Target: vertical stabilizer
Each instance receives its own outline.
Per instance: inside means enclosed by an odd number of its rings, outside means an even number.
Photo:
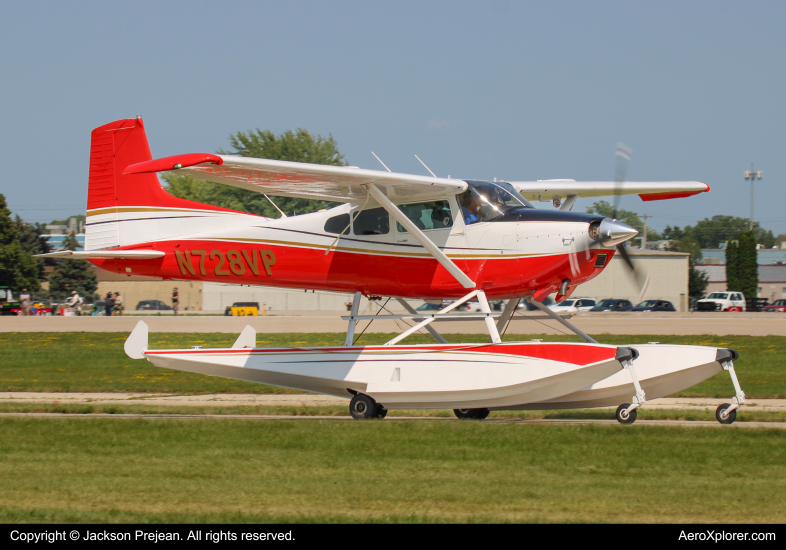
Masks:
[[[85,251],[96,250],[128,245],[154,239],[171,237],[200,227],[198,218],[222,216],[226,214],[243,214],[226,209],[174,197],[163,189],[156,174],[149,173],[145,174],[123,175],[124,170],[130,165],[152,159],[142,117],[114,121],[97,128],[91,133],[91,142]],[[163,218],[169,218],[173,223],[156,223]],[[187,213],[190,223],[182,223]]]

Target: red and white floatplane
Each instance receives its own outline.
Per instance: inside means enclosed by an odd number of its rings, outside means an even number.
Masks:
[[[615,219],[570,211],[578,196],[637,194],[644,200],[672,199],[709,191],[702,182],[579,182],[563,180],[528,182],[476,181],[223,155],[188,154],[152,160],[141,117],[108,123],[92,132],[85,251],[52,253],[48,256],[83,258],[108,271],[174,280],[192,280],[355,293],[344,346],[299,348],[258,348],[254,329],[247,326],[230,349],[149,350],[147,326],[141,321],[125,343],[126,354],[164,368],[200,373],[347,397],[354,418],[382,418],[390,408],[452,408],[459,418],[484,419],[491,410],[580,408],[617,406],[617,419],[630,424],[645,400],[675,393],[727,369],[737,392],[731,403],[720,406],[715,414],[720,422],[731,423],[744,399],[733,366],[736,352],[722,348],[652,344],[615,346],[600,344],[540,302],[555,291],[559,302],[572,294],[577,286],[599,275],[616,252],[633,268],[623,244],[638,232]],[[156,173],[172,169],[200,179],[274,196],[309,198],[343,203],[325,211],[288,217],[266,218],[173,197],[161,187]],[[540,310],[538,316],[555,320],[582,338],[585,343],[502,342],[501,337],[522,299]],[[383,318],[413,322],[411,327],[382,346],[357,346],[355,335],[357,322]],[[436,329],[435,323],[473,319],[485,322],[490,337],[486,343],[448,344]],[[394,298],[409,313],[402,315],[361,315],[358,308],[363,296],[373,299]],[[435,313],[416,311],[408,300],[453,301]],[[407,336],[426,329],[437,343],[420,345],[400,344]],[[470,300],[477,300],[481,312],[457,314],[454,310]],[[535,209],[527,199],[553,201],[558,210]],[[492,312],[488,300],[506,300],[502,312]]]

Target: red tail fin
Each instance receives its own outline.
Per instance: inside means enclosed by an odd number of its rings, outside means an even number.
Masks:
[[[231,210],[178,198],[171,195],[162,188],[156,175],[148,174],[123,175],[124,169],[129,165],[152,159],[142,119],[138,118],[120,120],[106,124],[94,130],[91,135],[91,144],[87,211],[91,210],[127,206],[150,206],[199,209],[232,212]]]

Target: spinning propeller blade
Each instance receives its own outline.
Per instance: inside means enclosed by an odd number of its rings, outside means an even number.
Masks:
[[[632,158],[632,149],[623,143],[618,143],[615,154],[616,158],[615,180],[616,186],[614,197],[613,212],[612,217],[615,221],[617,218],[622,189],[625,179],[627,167]],[[640,266],[635,265],[627,251],[624,242],[617,244],[616,248],[629,270],[630,274],[634,279],[639,290],[639,301],[642,299],[648,287],[650,279],[649,274]]]

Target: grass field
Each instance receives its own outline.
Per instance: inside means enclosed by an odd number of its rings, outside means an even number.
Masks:
[[[139,392],[159,392],[189,394],[218,393],[290,393],[295,391],[276,387],[213,377],[160,369],[143,360],[129,360],[123,351],[125,333],[0,333],[0,391]],[[606,334],[594,336],[601,343],[631,344],[658,341],[662,343],[703,345],[733,348],[740,352],[740,359],[734,364],[742,387],[749,398],[786,398],[786,356],[782,351],[786,346],[786,337],[716,336],[615,336]],[[216,333],[194,334],[172,333],[155,333],[150,336],[151,348],[180,348],[198,345],[205,347],[230,347],[237,335]],[[301,346],[342,345],[343,334],[260,334],[257,341],[259,346]],[[728,374],[724,372],[679,394],[685,397],[732,397],[733,390]],[[546,341],[578,341],[576,337],[541,335],[517,336],[504,340],[542,339]],[[362,337],[361,343],[380,344],[392,338],[393,334],[367,334]],[[455,335],[444,335],[451,342],[486,341],[483,335]],[[431,340],[418,335],[408,339],[407,343],[425,343]]]
[[[383,422],[195,420],[1,419],[0,521],[9,522],[483,522],[786,522],[786,433],[782,430],[750,429],[698,429],[622,426],[558,426],[471,422]]]

